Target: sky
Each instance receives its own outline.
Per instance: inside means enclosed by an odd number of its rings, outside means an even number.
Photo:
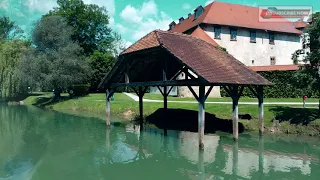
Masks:
[[[173,21],[177,22],[180,17],[186,17],[188,13],[192,13],[195,8],[200,5],[205,6],[214,0],[129,0],[82,0],[88,4],[96,4],[100,6],[105,6],[110,17],[110,24],[111,28],[122,36],[124,43],[128,46],[138,40],[152,30],[157,29],[167,30],[169,24]],[[0,16],[7,16],[23,29],[27,34],[31,32],[34,23],[55,6],[56,6],[56,0],[0,0]],[[313,11],[320,11],[320,0],[238,0],[219,0],[217,1],[254,6],[273,6],[284,5],[291,6],[295,5],[306,6],[313,6]]]

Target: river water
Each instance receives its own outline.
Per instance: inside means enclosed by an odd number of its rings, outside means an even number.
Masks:
[[[239,143],[234,143],[231,134],[206,135],[204,139],[205,147],[204,152],[198,151],[198,137],[196,133],[172,131],[168,131],[168,136],[163,136],[163,131],[158,129],[148,129],[140,133],[139,127],[128,125],[127,127],[113,126],[107,131],[103,121],[93,118],[79,117],[31,107],[0,105],[0,180],[86,180],[90,179],[95,180],[135,180],[144,179],[149,180],[210,179],[320,179],[320,145],[319,138],[286,137],[266,135],[262,138],[254,134],[240,134]]]

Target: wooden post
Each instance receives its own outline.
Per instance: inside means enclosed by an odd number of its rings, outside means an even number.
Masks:
[[[233,85],[232,90],[231,94],[232,92],[233,106],[233,137],[234,141],[237,141],[238,139],[238,103],[239,99],[238,90],[238,86],[234,86]]]
[[[140,117],[139,115],[140,125],[140,131],[144,130],[143,129],[143,99],[144,93],[141,86],[139,88],[139,94],[138,92],[139,100],[139,109]]]
[[[259,170],[260,174],[263,174],[264,162],[264,141],[263,136],[260,136],[259,139]]]
[[[233,164],[232,171],[234,176],[237,176],[238,174],[238,142],[234,142],[233,147]]]
[[[205,177],[205,170],[204,155],[204,151],[200,149],[199,148],[198,157],[198,170],[200,174],[199,175],[199,180],[203,180],[207,179]]]
[[[111,114],[110,109],[110,98],[111,94],[109,89],[107,89],[106,92],[106,126],[109,127],[110,127],[110,112]]]
[[[204,145],[203,140],[204,136],[205,124],[205,86],[199,86],[199,99],[198,104],[199,104],[198,121],[198,125],[199,143],[199,147],[200,149],[204,149]]]
[[[167,117],[167,96],[168,96],[167,92],[168,94],[167,90],[167,86],[164,86],[163,90],[164,94],[163,93],[164,99],[164,135],[167,136],[167,120],[168,122]]]
[[[264,112],[263,97],[263,86],[258,86],[257,90],[259,107],[259,131],[260,135],[262,135],[264,131]]]

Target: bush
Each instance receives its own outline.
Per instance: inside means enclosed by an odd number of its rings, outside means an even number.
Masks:
[[[275,85],[271,86],[268,86],[264,88],[264,97],[267,98],[300,98],[304,95],[306,95],[310,98],[314,98],[319,97],[319,96],[318,92],[311,89],[311,87],[307,87],[301,88],[295,76],[296,71],[268,71],[266,72],[260,72],[258,73]],[[245,88],[243,92],[243,96],[245,97],[249,97],[256,98],[252,92],[247,88]],[[223,88],[221,88],[221,95],[225,97],[228,97],[227,93],[225,92]]]
[[[89,84],[82,84],[78,85],[74,85],[69,89],[72,89],[74,94],[74,96],[84,96],[89,94],[90,86]],[[68,91],[69,93],[69,90]]]

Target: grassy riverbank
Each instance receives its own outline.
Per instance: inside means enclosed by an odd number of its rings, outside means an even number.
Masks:
[[[301,105],[295,106],[287,106],[265,105],[265,126],[268,131],[283,132],[297,134],[320,136],[320,115],[315,105],[307,105],[315,108],[310,108],[302,109]],[[53,102],[51,93],[39,93],[24,100],[24,105],[33,105],[51,109],[62,112],[87,116],[92,116],[104,119],[105,115],[105,94],[91,94],[87,96],[71,99],[65,94],[63,94],[61,100],[58,102]],[[117,93],[111,104],[111,112],[114,117],[121,117],[129,121],[133,119],[138,114],[139,110],[138,103],[123,94]],[[251,120],[241,119],[240,123],[244,126],[245,130],[256,131],[258,130],[258,108],[254,105],[239,105],[239,113],[241,117],[252,118]],[[216,119],[229,121],[232,117],[231,110],[231,105],[223,104],[206,104],[206,112],[215,115]],[[198,104],[178,103],[168,103],[168,109],[180,109],[196,111],[198,110]],[[145,102],[144,105],[144,115],[149,116],[159,109],[163,107],[163,103]],[[273,99],[265,99],[265,102],[299,102],[298,99],[278,99],[277,101]],[[151,95],[147,94],[145,98],[156,99],[160,99],[159,95]],[[221,102],[229,100],[227,98],[211,99],[207,101],[217,101]],[[169,100],[194,100],[187,98],[178,98],[170,97]],[[242,101],[249,102],[254,102],[254,99],[242,99]],[[317,102],[315,98],[308,101],[311,102]]]

